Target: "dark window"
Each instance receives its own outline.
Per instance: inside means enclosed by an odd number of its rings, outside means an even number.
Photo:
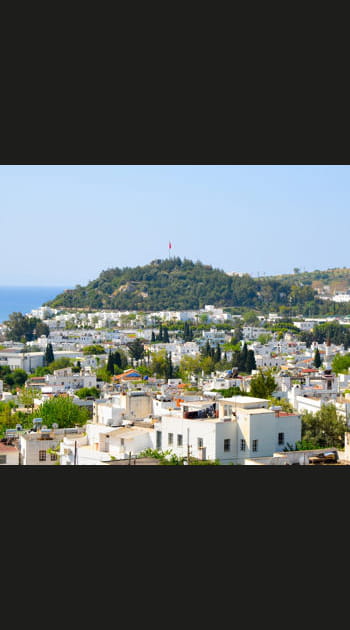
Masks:
[[[203,438],[199,438],[201,437],[197,438],[197,446],[198,448],[202,448],[203,446]]]
[[[246,449],[246,443],[245,439],[241,439],[240,442],[240,449],[241,451],[245,451]]]
[[[46,461],[46,451],[44,450],[39,450],[39,461]]]
[[[252,451],[256,452],[258,449],[258,440],[253,440],[252,445]]]
[[[231,450],[231,440],[229,439],[224,439],[224,451],[226,451],[226,452]]]
[[[278,433],[278,443],[279,445],[283,445],[284,443],[284,433],[282,432],[280,433]]]
[[[162,442],[162,433],[161,431],[157,431],[156,434],[156,446],[157,448],[161,448]]]
[[[177,446],[182,446],[183,444],[183,438],[182,434],[178,434],[177,437]]]
[[[172,445],[173,443],[173,433],[168,433],[168,445]]]

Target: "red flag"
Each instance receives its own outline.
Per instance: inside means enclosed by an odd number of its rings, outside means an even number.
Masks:
[[[170,250],[172,246],[170,240],[169,243],[169,248]]]

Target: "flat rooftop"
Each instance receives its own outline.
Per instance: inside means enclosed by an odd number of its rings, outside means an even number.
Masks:
[[[249,396],[244,396],[238,395],[233,397],[225,398],[219,398],[218,402],[226,404],[233,404],[237,405],[241,407],[250,408],[258,407],[259,405],[263,406],[262,403],[268,403],[267,399],[260,398],[256,398]]]

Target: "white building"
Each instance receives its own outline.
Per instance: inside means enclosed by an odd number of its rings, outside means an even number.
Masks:
[[[96,387],[97,379],[96,374],[88,369],[81,370],[79,373],[73,373],[71,367],[67,367],[62,369],[54,370],[54,374],[48,374],[45,376],[46,386],[51,388],[51,390],[56,392],[84,388],[89,388]]]
[[[0,442],[0,465],[19,465],[19,450],[16,446],[10,445]]]
[[[77,440],[72,436],[65,436],[60,446],[60,460],[62,465],[100,465],[113,459],[125,459],[131,456],[137,455],[147,448],[154,448],[154,443],[152,438],[154,431],[152,426],[124,426],[113,428],[97,423],[87,423],[86,428],[86,435]]]
[[[288,442],[292,444],[301,439],[301,420],[299,415],[295,413],[291,414],[277,410],[267,408],[268,400],[242,396],[236,396],[231,398],[221,399],[211,404],[202,401],[189,404],[181,403],[182,411],[164,414],[159,422],[155,423],[155,440],[156,448],[163,450],[171,449],[178,457],[185,457],[189,454],[200,459],[219,460],[220,464],[243,463],[246,458],[272,456],[275,451],[283,451]]]
[[[124,420],[132,421],[147,418],[152,412],[152,396],[141,390],[123,392],[109,396],[108,399],[102,399],[94,401],[93,408],[93,419],[95,423],[111,426],[117,426],[122,424]]]
[[[30,432],[20,435],[19,440],[20,457],[22,465],[53,465],[59,463],[59,457],[58,448],[65,436],[74,434],[74,439],[76,439],[84,433],[85,429],[81,428],[61,429],[43,429],[36,432]]]
[[[0,366],[8,366],[12,370],[19,368],[24,370],[29,373],[34,372],[37,367],[43,366],[44,358],[44,352],[29,352],[13,351],[4,349],[0,351]]]

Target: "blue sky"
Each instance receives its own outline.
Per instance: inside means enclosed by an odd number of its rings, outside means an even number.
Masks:
[[[293,272],[294,267],[309,271],[334,267],[349,267],[348,245],[349,241],[350,165],[274,165],[241,166],[231,165],[126,165],[56,166],[52,165],[4,166],[0,167],[1,285],[50,285],[71,287],[87,284],[107,268],[144,265],[156,258],[168,258],[168,242],[172,242],[172,255],[199,261],[227,271],[245,272],[254,276]]]

